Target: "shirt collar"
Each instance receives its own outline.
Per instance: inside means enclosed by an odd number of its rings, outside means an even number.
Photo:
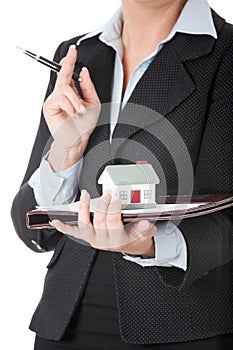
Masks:
[[[210,6],[206,0],[187,0],[187,1],[176,23],[168,37],[164,42],[168,41],[170,39],[178,32],[195,35],[209,35],[217,39],[217,34],[212,15]],[[82,37],[76,42],[78,46],[82,41],[100,34],[100,40],[112,46],[114,42],[119,40],[121,35],[122,22],[123,20],[122,8],[120,7],[117,11],[111,18],[108,22],[99,28],[87,34]]]
[[[185,5],[174,27],[173,26],[173,31],[178,32],[197,35],[208,35],[213,36],[216,40],[217,34],[212,15],[210,6],[206,0],[188,0]]]
[[[83,41],[89,38],[91,38],[101,33],[100,38],[101,39],[105,40],[103,41],[111,42],[119,39],[121,34],[122,23],[123,19],[122,8],[120,7],[112,17],[104,25],[93,31],[87,34],[82,37],[77,41],[77,45],[78,45]]]

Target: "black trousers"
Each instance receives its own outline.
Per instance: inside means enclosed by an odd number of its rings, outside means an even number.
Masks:
[[[101,251],[98,255],[86,288],[81,304],[75,314],[69,325],[63,338],[59,341],[55,341],[43,339],[37,336],[35,340],[35,345],[34,350],[99,350],[111,349],[114,350],[138,350],[143,349],[154,350],[233,350],[233,334],[224,335],[208,339],[181,343],[150,345],[134,345],[123,342],[120,335],[118,317],[117,305],[113,274],[111,263],[111,253]]]
[[[95,350],[138,350],[142,349],[155,350],[233,350],[233,335],[224,335],[208,339],[182,343],[151,345],[135,345],[124,343],[121,341],[120,337],[114,336],[94,336],[87,333],[77,337],[74,345],[72,339],[65,339],[61,341],[52,341],[36,337],[34,350]]]

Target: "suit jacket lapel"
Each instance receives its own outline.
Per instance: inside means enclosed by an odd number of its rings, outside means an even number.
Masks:
[[[165,45],[155,58],[147,70],[138,83],[128,102],[133,103],[141,104],[154,110],[164,116],[170,112],[195,91],[195,85],[185,67],[185,62],[189,60],[194,60],[209,54],[212,51],[215,44],[215,40],[212,36],[202,35],[190,35],[182,33],[177,33],[173,39]],[[217,32],[221,30],[224,20],[212,11],[213,17]],[[144,119],[145,125],[148,125],[152,120],[148,119]]]
[[[181,61],[171,45],[167,43],[155,58],[145,73],[140,80],[135,89],[128,102],[133,103],[138,103],[146,106],[158,112],[163,115],[165,115],[170,112],[194,91],[195,87],[190,77],[187,73]],[[146,118],[144,123],[147,123]]]
[[[215,39],[209,36],[201,36],[178,33],[171,42],[167,43],[153,61],[143,76],[138,83],[129,100],[119,117],[118,124],[115,130],[113,137],[119,139],[113,148],[114,154],[121,145],[125,139],[129,138],[141,128],[146,128],[161,118],[169,113],[191,95],[195,90],[195,85],[185,67],[185,62],[189,60],[193,60],[209,54],[212,50],[215,43]],[[101,101],[105,105],[99,119],[99,125],[109,124],[109,109],[107,105],[111,100],[111,95],[113,76],[115,55],[115,51],[110,47],[101,42],[97,36],[90,39],[83,41],[78,50],[79,54],[78,60],[89,68],[92,78]],[[225,21],[213,12],[213,17],[218,33]],[[109,128],[104,127],[98,138],[106,139],[109,135]],[[135,104],[146,107],[145,109],[140,108],[140,113],[135,113]],[[125,123],[129,126],[127,128],[123,127]]]
[[[189,35],[181,33],[177,33],[173,40],[165,45],[152,62],[136,86],[127,104],[135,104],[147,107],[147,109],[138,108],[138,113],[134,105],[134,113],[130,112],[133,109],[126,104],[119,117],[118,124],[114,132],[114,136],[115,141],[111,152],[115,155],[126,139],[131,137],[140,130],[139,128],[144,129],[158,121],[161,117],[169,114],[195,91],[195,85],[185,66],[185,62],[189,60],[193,60],[209,54],[212,50],[215,43],[215,38],[208,36]],[[149,109],[156,111],[152,113]],[[221,25],[222,21],[217,24]]]

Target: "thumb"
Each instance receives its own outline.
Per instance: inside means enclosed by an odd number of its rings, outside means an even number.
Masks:
[[[142,220],[138,222],[138,226],[137,228],[139,232],[144,233],[148,233],[148,235],[154,235],[155,233],[154,231],[156,230],[156,226],[151,222],[147,220]]]
[[[147,220],[142,220],[132,226],[130,232],[131,230],[131,234],[135,235],[138,237],[142,236],[150,238],[153,237],[156,232],[156,226],[151,222]]]
[[[95,87],[91,79],[88,69],[85,67],[83,67],[80,73],[80,85],[82,92],[84,101],[91,104],[95,105],[100,103],[99,98],[96,91]]]
[[[49,220],[49,224],[53,227],[57,229],[59,231],[63,233],[65,233],[66,225],[66,224],[59,220],[52,219],[54,220],[50,221]]]

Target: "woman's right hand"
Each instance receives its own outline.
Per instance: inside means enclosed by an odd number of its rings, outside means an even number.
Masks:
[[[77,57],[77,49],[72,45],[69,49],[67,55],[62,59],[60,63],[62,67],[59,73],[54,90],[50,96],[46,100],[43,106],[44,115],[49,129],[54,140],[51,147],[48,159],[54,171],[61,171],[75,164],[82,156],[85,150],[89,138],[97,123],[100,111],[100,101],[87,69],[85,66],[80,73],[80,85],[83,96],[83,100],[80,96],[74,84],[72,77]]]

